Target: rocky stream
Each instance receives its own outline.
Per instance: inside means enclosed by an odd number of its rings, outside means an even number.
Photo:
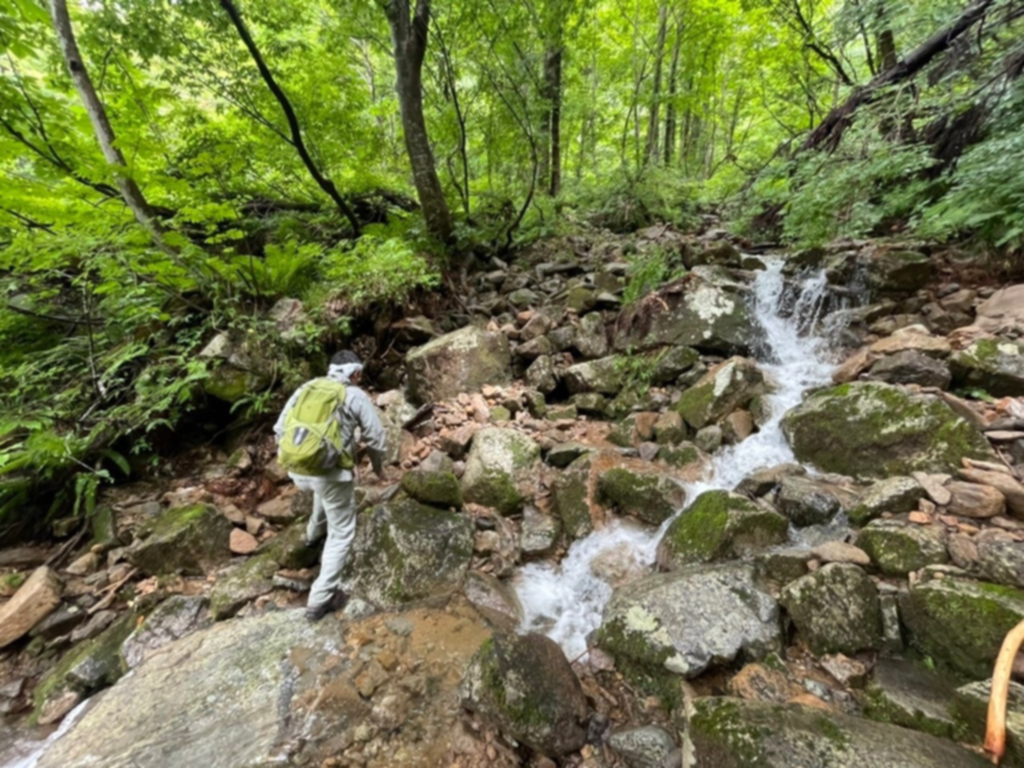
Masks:
[[[1024,285],[994,286],[951,251],[919,243],[848,242],[796,253],[761,252],[719,230],[691,236],[660,225],[625,237],[593,232],[547,240],[472,275],[457,308],[441,317],[407,317],[356,348],[382,362],[370,385],[388,430],[392,461],[382,479],[363,472],[357,536],[346,571],[350,599],[344,610],[310,625],[300,611],[319,556],[301,540],[311,501],[276,465],[269,436],[192,456],[194,471],[109,488],[86,532],[61,541],[0,549],[0,765],[4,768],[358,766],[568,766],[592,768],[967,768],[992,764],[981,750],[993,665],[1003,639],[1024,614]],[[242,341],[212,338],[203,355],[221,362],[209,394],[229,401],[265,374]],[[626,305],[628,259],[655,249],[671,252],[686,265],[685,275]],[[1011,681],[1005,765],[1024,766],[1024,686]],[[286,300],[272,310],[284,335],[303,308]]]

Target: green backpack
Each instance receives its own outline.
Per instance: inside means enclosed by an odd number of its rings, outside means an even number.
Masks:
[[[334,414],[344,401],[347,392],[344,385],[327,378],[317,378],[303,386],[295,402],[285,416],[284,431],[279,443],[278,460],[284,469],[295,474],[313,476],[326,474],[339,468],[350,469],[354,466],[353,458],[342,443],[341,427]]]

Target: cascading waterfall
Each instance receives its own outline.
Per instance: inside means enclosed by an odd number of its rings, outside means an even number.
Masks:
[[[752,309],[765,334],[756,355],[775,389],[767,399],[771,419],[756,433],[739,444],[723,450],[714,457],[703,480],[686,485],[687,497],[690,501],[708,489],[731,489],[754,470],[794,460],[780,429],[781,416],[799,403],[805,390],[827,383],[835,364],[829,360],[827,340],[815,332],[830,306],[828,286],[824,271],[801,280],[793,289],[787,288],[782,259],[771,259],[753,281]],[[669,520],[656,531],[626,520],[616,520],[573,544],[560,564],[534,563],[522,567],[513,582],[525,612],[522,631],[541,631],[559,643],[571,660],[586,652],[586,636],[599,625],[603,608],[612,595],[612,587],[592,572],[593,560],[614,550],[621,558],[624,549],[639,565],[648,566],[654,562],[656,547]]]

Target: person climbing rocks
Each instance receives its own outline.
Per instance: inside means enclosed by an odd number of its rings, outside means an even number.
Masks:
[[[367,393],[359,388],[363,367],[360,359],[352,350],[337,352],[331,359],[327,376],[310,380],[292,394],[274,426],[278,447],[278,460],[299,488],[314,493],[313,510],[306,529],[306,545],[311,546],[326,536],[319,575],[312,585],[305,612],[307,620],[318,621],[328,613],[342,608],[348,598],[341,588],[341,574],[355,535],[356,509],[354,494],[357,440],[361,439],[377,476],[382,477],[386,443],[385,432],[375,408]]]

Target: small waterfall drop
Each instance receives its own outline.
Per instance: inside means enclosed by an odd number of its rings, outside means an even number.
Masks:
[[[804,278],[791,288],[787,287],[781,259],[770,259],[754,280],[751,308],[765,333],[756,357],[775,389],[767,399],[771,416],[759,431],[737,445],[721,450],[713,457],[704,480],[686,485],[689,502],[708,489],[730,489],[754,470],[794,460],[792,453],[781,432],[780,422],[784,413],[798,404],[807,389],[828,383],[834,364],[829,360],[827,339],[815,333],[830,305],[828,283],[824,271]],[[612,587],[592,571],[594,559],[625,547],[639,566],[650,566],[654,561],[657,544],[670,520],[655,531],[626,520],[617,520],[573,543],[560,564],[530,563],[520,569],[513,582],[525,612],[521,630],[543,632],[560,644],[570,660],[586,652],[586,636],[600,624],[602,610],[612,595]]]

